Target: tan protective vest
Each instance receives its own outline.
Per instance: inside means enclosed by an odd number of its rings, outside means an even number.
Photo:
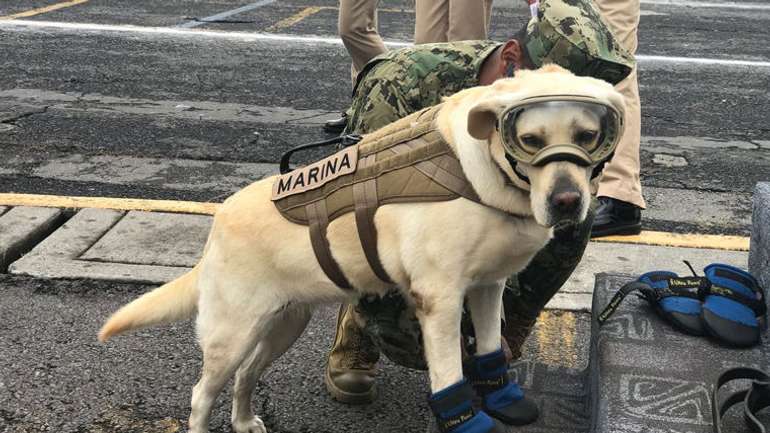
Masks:
[[[331,281],[343,289],[352,289],[350,284],[332,256],[326,234],[328,223],[349,212],[354,212],[358,234],[368,263],[377,277],[387,283],[393,283],[381,265],[377,249],[377,235],[374,223],[374,214],[381,204],[441,201],[453,200],[462,197],[480,203],[480,199],[465,176],[459,161],[436,128],[435,119],[442,106],[438,105],[415,113],[363,137],[361,141],[325,159],[282,175],[274,183],[272,201],[285,218],[295,223],[309,226],[311,242],[319,264]]]

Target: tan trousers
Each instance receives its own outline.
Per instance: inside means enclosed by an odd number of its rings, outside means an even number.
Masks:
[[[598,195],[615,198],[645,208],[645,202],[641,194],[640,172],[640,155],[641,117],[639,93],[636,67],[631,74],[615,87],[625,96],[627,108],[626,115],[626,127],[613,159],[605,168],[599,186]],[[635,54],[637,49],[637,32],[640,16],[640,0],[595,0],[596,5],[605,20],[620,41],[630,52]]]
[[[415,0],[415,44],[469,40],[479,40],[486,39],[491,18],[492,0]]]
[[[387,51],[382,39],[378,33],[377,10],[379,0],[340,0],[338,24],[338,32],[348,52],[352,58],[351,78],[354,83],[357,74],[369,60]]]

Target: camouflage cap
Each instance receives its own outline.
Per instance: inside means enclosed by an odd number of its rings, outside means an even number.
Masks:
[[[633,55],[623,48],[602,19],[590,0],[540,0],[537,16],[532,18],[528,24],[525,44],[529,57],[537,68],[546,63],[554,63],[566,68],[578,75],[595,77],[616,84],[626,77],[631,71],[635,63]]]

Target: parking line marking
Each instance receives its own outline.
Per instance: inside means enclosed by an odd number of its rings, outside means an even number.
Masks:
[[[290,27],[296,24],[306,18],[315,14],[325,8],[322,7],[317,7],[308,7],[293,15],[284,19],[279,21],[264,30],[268,32],[273,32],[282,29]]]
[[[229,17],[235,15],[261,7],[275,2],[277,0],[260,0],[260,1],[234,9],[217,14],[195,21],[191,21],[178,25],[179,28],[192,28],[207,24],[207,21],[215,21],[224,19]]]
[[[73,0],[33,9],[18,13],[5,16],[0,16],[0,20],[11,20],[19,18],[29,17],[49,12],[56,10],[73,6],[88,2],[89,0]]]
[[[60,29],[155,34],[195,38],[193,37],[228,39],[247,41],[269,40],[285,42],[302,43],[320,43],[338,45],[342,45],[341,39],[328,37],[298,36],[264,33],[199,30],[177,27],[149,27],[125,25],[111,25],[101,24],[19,20],[0,21],[0,28],[17,27],[40,28],[56,28]],[[644,62],[679,63],[718,66],[738,66],[770,68],[770,61],[677,57],[637,55],[637,60]],[[411,46],[411,43],[396,41],[386,41],[385,45],[391,47],[402,47]]]
[[[0,193],[0,206],[27,206],[73,208],[97,208],[121,210],[132,210],[213,215],[221,203],[131,198],[92,197],[5,193]],[[666,232],[644,231],[640,234],[633,236],[613,236],[593,239],[593,241],[619,243],[642,244],[646,245],[743,251],[749,251],[749,238],[737,236],[697,234],[681,234]]]

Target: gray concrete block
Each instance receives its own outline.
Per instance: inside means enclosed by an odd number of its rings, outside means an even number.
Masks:
[[[749,261],[749,270],[759,281],[762,286],[766,291],[770,289],[770,182],[757,183],[754,193],[753,203],[752,226]]]
[[[5,272],[9,264],[31,249],[35,244],[41,240],[55,228],[63,218],[62,211],[56,208],[34,207],[0,207],[0,272]]]
[[[107,262],[152,265],[193,267],[199,260],[211,226],[212,217],[203,215],[185,215],[132,211],[127,214],[94,245],[79,257],[80,259]]]
[[[207,217],[165,213],[157,213],[148,219],[142,212],[129,213],[132,217],[123,221],[127,217],[125,212],[103,209],[83,209],[26,255],[8,267],[11,273],[29,275],[42,278],[82,278],[158,284],[169,281],[188,271],[190,264],[195,262],[206,241],[200,236]],[[167,245],[169,238],[160,235],[158,231],[168,230],[171,225],[181,229],[174,231],[175,240],[171,246]],[[169,254],[169,248],[181,248],[174,254]],[[156,222],[154,226],[148,222]]]

